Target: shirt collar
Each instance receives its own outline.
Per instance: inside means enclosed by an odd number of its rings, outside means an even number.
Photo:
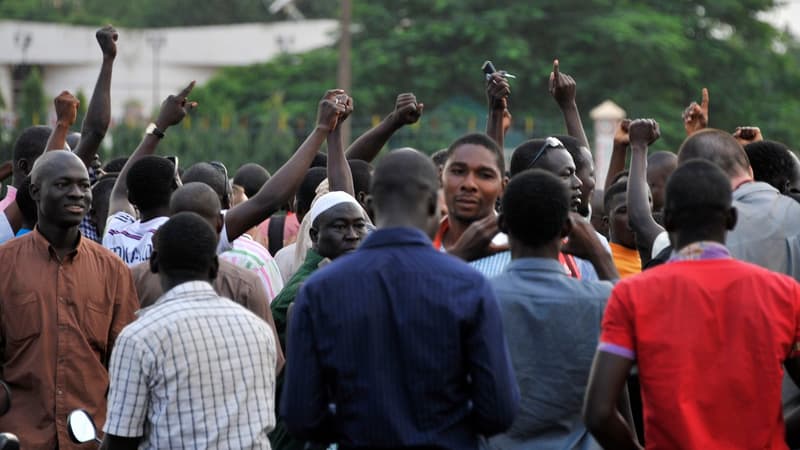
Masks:
[[[693,261],[702,260],[725,259],[731,258],[731,254],[723,244],[712,241],[699,241],[688,245],[673,253],[669,261]]]
[[[554,272],[565,276],[569,276],[563,265],[559,260],[547,258],[529,257],[525,258],[513,259],[507,267],[507,271],[526,271],[549,272]]]
[[[449,230],[449,217],[445,216],[442,220],[432,243],[433,247],[439,251],[443,246],[443,237],[445,233]]]
[[[29,234],[31,235],[36,247],[47,253],[52,258],[60,263],[66,261],[71,261],[75,259],[83,249],[86,244],[80,232],[78,234],[78,240],[74,248],[65,256],[64,261],[58,258],[56,250],[47,239],[39,230],[38,224]]]
[[[194,298],[210,296],[214,297],[218,296],[212,285],[206,281],[188,281],[180,284],[172,288],[157,299],[153,306],[166,303],[177,299],[190,297]]]
[[[390,245],[421,245],[429,247],[432,245],[430,239],[420,230],[416,228],[406,227],[391,227],[389,228],[381,228],[377,229],[368,236],[361,245],[361,248],[372,248]]]

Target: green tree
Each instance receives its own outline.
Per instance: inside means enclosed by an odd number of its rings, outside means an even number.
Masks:
[[[18,128],[22,129],[29,126],[46,123],[47,119],[47,105],[41,76],[38,68],[33,67],[23,83],[19,96],[19,100],[17,109],[18,119]]]
[[[75,126],[79,128],[82,127],[83,122],[85,118],[86,113],[88,106],[88,101],[85,94],[82,89],[78,89],[76,95],[76,97],[80,103],[78,107],[76,119]]]

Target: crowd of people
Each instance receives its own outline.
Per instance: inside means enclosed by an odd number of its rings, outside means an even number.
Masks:
[[[412,93],[401,93],[386,118],[345,148],[341,127],[353,111],[353,100],[345,90],[331,89],[318,101],[316,125],[289,159],[273,174],[251,162],[230,174],[222,161],[205,161],[183,168],[178,156],[162,156],[171,129],[199,104],[190,100],[194,82],[164,101],[137,148],[127,157],[101,163],[96,154],[110,124],[111,79],[119,34],[109,26],[96,33],[104,60],[79,134],[73,132],[79,101],[66,90],[55,97],[56,125],[26,128],[15,143],[0,211],[0,375],[13,396],[11,410],[0,418],[0,430],[16,433],[24,449],[89,448],[70,440],[66,418],[73,409],[85,409],[103,431],[103,449],[435,449],[800,449],[800,186],[800,160],[784,143],[765,140],[757,127],[743,126],[731,133],[709,127],[709,92],[682,112],[687,138],[676,152],[649,151],[660,135],[659,123],[647,118],[619,122],[605,185],[596,187],[594,160],[576,102],[576,81],[554,62],[548,86],[564,117],[566,134],[526,140],[505,161],[504,138],[511,123],[511,85],[504,71],[486,75],[487,132],[453,137],[452,145],[431,155],[407,147],[378,154],[397,130],[420,121],[425,107]]]

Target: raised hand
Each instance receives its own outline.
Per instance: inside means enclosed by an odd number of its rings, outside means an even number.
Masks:
[[[60,93],[54,100],[54,104],[57,117],[57,121],[59,125],[69,128],[75,123],[77,116],[77,111],[80,104],[79,100],[69,92],[65,90]]]
[[[102,28],[96,32],[96,38],[103,53],[104,57],[112,59],[116,57],[117,51],[116,42],[118,39],[118,32],[110,25]]]
[[[195,81],[193,81],[177,95],[171,95],[166,98],[162,104],[156,124],[159,129],[164,130],[168,127],[180,123],[188,112],[192,110],[198,106],[197,102],[188,101],[188,96],[195,85]]]
[[[755,142],[764,140],[759,127],[737,127],[734,133],[733,132],[733,137],[743,146]]]
[[[614,136],[614,146],[626,146],[630,144],[629,128],[631,121],[630,119],[625,119],[620,121],[617,125]]]
[[[570,76],[560,72],[558,58],[553,63],[553,70],[550,75],[549,82],[549,92],[560,106],[565,106],[575,102],[576,94],[576,81]]]
[[[510,85],[507,78],[503,74],[505,72],[496,72],[488,76],[486,92],[490,110],[505,111],[508,107],[508,99],[511,92]]]
[[[707,127],[709,118],[709,94],[707,88],[703,88],[701,104],[693,101],[686,109],[683,113],[683,121],[688,136]]]
[[[340,94],[335,97],[334,102],[337,105],[342,105],[341,111],[338,118],[336,128],[339,129],[339,126],[353,113],[354,107],[353,98],[345,94]]]
[[[649,146],[660,137],[660,129],[658,123],[652,119],[636,119],[629,123],[629,134],[631,146]]]
[[[493,239],[499,230],[497,218],[493,213],[486,217],[470,224],[452,248],[448,249],[448,253],[452,254],[466,261],[471,261],[486,255],[487,252],[491,254],[509,249],[507,245],[503,246],[496,246],[491,243]]]
[[[346,112],[347,108],[347,101],[343,100],[348,96],[343,89],[334,89],[327,91],[320,101],[318,106],[317,121],[317,128],[330,132],[336,128],[339,121],[340,116]]]
[[[418,103],[414,93],[402,93],[397,96],[394,110],[391,114],[391,117],[395,124],[399,127],[416,123],[420,118],[423,112],[424,107],[424,103]]]

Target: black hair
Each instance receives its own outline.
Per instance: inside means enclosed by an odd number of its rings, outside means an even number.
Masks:
[[[532,139],[524,142],[515,148],[512,154],[509,171],[511,178],[522,172],[530,168],[532,162],[536,155],[546,143],[546,139]]]
[[[221,204],[225,205],[225,197],[228,192],[228,181],[222,171],[209,163],[203,162],[199,162],[187,168],[181,178],[183,183],[198,182],[205,183],[215,191],[219,197]]]
[[[109,173],[117,173],[121,171],[128,159],[128,157],[119,157],[111,160],[104,164],[102,168],[104,172]]]
[[[627,193],[627,182],[623,181],[614,182],[605,192],[603,197],[604,201],[604,209],[607,215],[612,211],[611,204],[613,200],[617,195]]]
[[[729,133],[714,129],[704,129],[693,134],[686,139],[681,146],[678,155],[678,165],[682,164],[691,159],[701,159],[709,161],[717,165],[730,177],[747,173],[750,165],[747,155],[741,145]]]
[[[430,159],[430,158],[416,150],[410,149],[400,149],[387,154],[377,165],[370,190],[376,210],[388,208],[392,206],[405,208],[411,210],[426,200],[435,201],[439,185],[438,176],[438,169]]]
[[[373,168],[370,164],[362,160],[355,159],[351,160],[348,160],[352,176],[354,188],[354,192],[357,196],[359,192],[363,192],[369,195]]]
[[[556,135],[555,138],[562,142],[562,143],[572,158],[576,168],[576,172],[581,171],[586,163],[584,156],[580,149],[582,146],[578,139],[571,136],[565,135]]]
[[[33,199],[30,194],[31,176],[26,176],[18,190],[15,201],[20,210],[27,225],[34,226],[38,220],[38,211],[36,203]]]
[[[754,142],[743,146],[752,167],[755,180],[765,182],[771,185],[783,193],[787,190],[787,184],[792,179],[795,166],[795,162],[787,146],[779,142],[764,140],[765,141]]]
[[[171,195],[176,186],[174,176],[175,167],[172,162],[163,157],[154,155],[148,155],[133,163],[129,170],[126,181],[129,198],[134,205],[141,211],[164,206],[168,206]]]
[[[669,219],[673,226],[679,228],[700,229],[722,222],[732,203],[732,191],[729,178],[717,165],[705,160],[691,160],[679,166],[668,179],[666,187],[664,213]]]
[[[105,175],[98,179],[91,187],[92,193],[92,209],[98,209],[102,202],[109,203],[110,195],[117,178],[116,173],[111,175]]]
[[[327,162],[328,158],[326,154],[318,152],[315,156],[310,166],[311,168],[316,167],[327,167]]]
[[[487,135],[482,133],[472,133],[460,137],[453,142],[446,150],[447,160],[451,157],[456,149],[464,145],[474,145],[481,146],[487,149],[495,155],[496,166],[499,170],[501,178],[505,173],[505,161],[503,151],[493,139]]]
[[[249,198],[253,197],[270,178],[270,174],[265,168],[258,164],[254,163],[246,163],[237,170],[233,178],[233,184],[240,186],[244,189],[245,195]]]
[[[629,177],[629,171],[627,170],[623,170],[618,172],[612,177],[612,183],[610,184],[615,184],[620,182],[623,178],[625,178]],[[625,182],[627,181],[622,181]]]
[[[568,218],[570,207],[570,193],[562,181],[557,177],[549,172],[539,169],[530,169],[521,172],[512,177],[505,190],[502,202],[502,207],[505,226],[511,236],[529,246],[538,247],[550,242],[559,237]]]
[[[32,168],[33,161],[43,154],[52,129],[48,126],[37,125],[25,128],[16,140],[13,146],[13,161],[16,162],[22,159],[28,159]]]
[[[447,149],[441,149],[432,154],[431,158],[433,162],[438,168],[442,168],[446,162],[448,157],[448,153]]]
[[[170,219],[159,228],[155,245],[158,256],[158,271],[167,274],[178,272],[185,274],[197,274],[202,278],[207,275],[216,257],[217,234],[201,216],[192,212],[180,212],[170,217]]]
[[[327,176],[327,172],[325,167],[312,167],[307,172],[296,194],[296,212],[307,212],[310,208],[313,201],[316,195],[316,189],[319,185]]]

